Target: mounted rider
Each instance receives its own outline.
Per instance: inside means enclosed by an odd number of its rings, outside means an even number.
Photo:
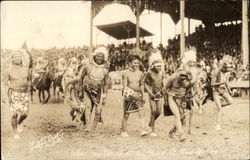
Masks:
[[[35,90],[36,88],[36,87],[41,79],[43,74],[47,72],[48,61],[42,57],[38,57],[35,63],[35,66],[33,72],[34,70],[33,75],[33,84]]]

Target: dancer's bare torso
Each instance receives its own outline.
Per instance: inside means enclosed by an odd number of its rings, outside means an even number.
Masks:
[[[128,87],[135,91],[135,92],[139,92],[140,94],[141,90],[141,82],[142,84],[141,80],[142,76],[143,73],[139,70],[133,71],[130,69],[129,69],[125,71],[123,77],[126,82],[127,80],[127,87]]]

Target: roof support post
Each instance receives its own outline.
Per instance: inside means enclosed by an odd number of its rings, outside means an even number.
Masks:
[[[185,2],[184,0],[180,0],[180,16],[181,26],[181,30],[180,45],[180,53],[182,58],[183,56],[183,55],[185,48],[185,40],[184,29],[184,25],[185,9]]]
[[[92,1],[90,1],[90,53],[93,51],[93,10]],[[88,55],[90,56],[90,54]]]
[[[243,61],[243,65],[245,68],[248,64],[249,62],[248,58],[249,60],[249,45],[248,24],[248,5],[249,5],[247,0],[242,0],[242,51]]]
[[[136,0],[136,51],[139,52],[140,44],[140,30],[139,26],[140,18],[140,6],[141,8],[139,0]]]
[[[126,30],[128,37],[127,36],[128,40],[130,37],[131,27],[130,29],[128,24],[127,26],[125,25],[121,26],[125,29],[123,30]]]
[[[188,36],[190,36],[190,18],[188,18]],[[188,37],[188,42],[187,43],[189,47],[190,43],[189,38]]]
[[[162,45],[162,12],[160,12],[160,42]]]

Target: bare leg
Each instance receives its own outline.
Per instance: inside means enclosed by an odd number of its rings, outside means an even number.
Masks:
[[[90,124],[91,117],[92,111],[92,106],[90,98],[88,95],[88,93],[84,92],[84,96],[85,94],[84,100],[86,105],[86,109],[85,113],[86,117],[86,130],[87,132],[91,131]]]
[[[11,123],[14,133],[14,138],[19,139],[19,137],[17,129],[17,122],[18,114],[16,113],[12,113],[11,119]]]
[[[223,96],[223,97],[226,101],[226,103],[221,105],[224,107],[225,106],[231,105],[233,102],[233,100],[231,96],[228,92],[225,92]]]
[[[126,128],[128,119],[129,118],[129,114],[124,112],[122,122],[122,126],[121,127],[123,132],[126,132]]]
[[[189,112],[189,120],[188,133],[191,134],[192,133],[191,130],[192,125],[193,111],[193,106]]]
[[[102,108],[102,104],[101,104],[98,106],[94,105],[95,109],[95,113],[94,122],[94,128],[96,128],[98,122],[100,121],[101,117]]]
[[[150,132],[154,132],[155,119],[156,111],[157,113],[156,109],[156,105],[155,101],[152,100],[150,96],[149,98],[149,102],[151,111],[150,122],[149,121]]]
[[[221,125],[220,127],[221,119],[221,103],[220,96],[217,92],[213,92],[213,95],[214,101],[216,105],[216,111],[217,109],[216,118],[216,124],[217,122],[216,127],[217,130],[221,130]]]
[[[18,121],[18,125],[22,125],[21,124],[27,117],[27,115],[25,114],[23,115],[21,115]]]
[[[151,111],[151,115],[149,125],[150,128],[152,133],[154,133],[155,125],[155,120],[160,116],[161,112],[162,105],[163,99],[162,99],[155,101],[151,100],[151,97],[149,100]],[[156,134],[155,135],[156,137]]]
[[[22,122],[26,119],[29,112],[29,107],[26,111],[21,114],[17,122],[18,122],[17,126],[18,124],[17,128],[18,126],[17,130],[18,128],[18,132],[22,132],[22,125],[21,127]]]
[[[182,133],[183,131],[182,123],[181,122],[179,108],[174,100],[172,96],[169,95],[168,98],[169,106],[171,110],[174,115],[175,121],[175,127],[177,130],[177,131]]]
[[[140,120],[141,132],[141,136],[144,136],[148,134],[149,133],[145,131],[145,125],[144,114],[144,110],[140,110],[139,112],[138,110],[138,115]]]

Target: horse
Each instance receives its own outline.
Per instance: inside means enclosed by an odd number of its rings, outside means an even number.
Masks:
[[[48,72],[43,73],[39,76],[38,81],[36,84],[36,87],[38,91],[39,102],[43,104],[46,104],[48,101],[50,97],[50,87],[53,80],[53,73],[50,71]],[[33,100],[32,95],[33,97],[33,93],[34,89],[32,86],[31,93],[31,100]],[[45,96],[44,92],[46,91],[48,95],[48,96],[45,100]],[[42,98],[41,100],[41,96],[42,94]]]
[[[60,92],[63,93],[63,88],[62,83],[63,75],[60,75],[54,79],[53,84],[53,88],[54,100],[57,102],[61,101],[60,100]]]

